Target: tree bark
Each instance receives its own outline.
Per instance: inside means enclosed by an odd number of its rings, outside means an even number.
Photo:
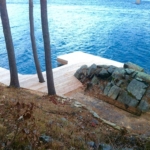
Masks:
[[[54,85],[53,76],[51,61],[51,53],[50,42],[49,31],[48,24],[47,9],[47,0],[40,0],[41,12],[41,22],[42,26],[43,38],[44,42],[45,56],[46,72],[47,79],[48,95],[54,95],[56,94]]]
[[[39,79],[39,83],[40,81],[41,83],[45,81],[44,80],[41,70],[40,65],[38,59],[37,53],[37,49],[35,40],[34,27],[34,23],[33,8],[33,0],[29,0],[29,14],[30,28],[30,34],[32,46],[32,48],[34,59],[35,64],[37,73]]]
[[[5,40],[6,46],[8,57],[9,62],[10,74],[10,86],[17,87],[17,88],[20,87],[18,77],[18,73],[16,65],[15,55],[13,43],[12,38],[10,27],[8,15],[7,10],[6,4],[6,0],[0,0],[0,11],[2,23],[3,29]]]

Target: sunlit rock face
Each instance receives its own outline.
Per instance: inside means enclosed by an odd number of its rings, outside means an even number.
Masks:
[[[141,110],[143,112],[149,111],[150,109],[150,86],[149,88],[150,80],[150,75],[144,72],[144,69],[137,65],[129,62],[125,63],[123,68],[119,68],[114,66],[98,65],[94,64],[89,67],[85,65],[80,68],[76,71],[75,76],[78,79],[89,88],[90,86],[90,89],[95,86],[97,86],[99,90],[99,94],[100,93],[111,98],[112,99],[124,104],[128,107],[134,107]]]

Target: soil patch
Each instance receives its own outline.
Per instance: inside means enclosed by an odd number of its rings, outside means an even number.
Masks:
[[[130,148],[139,148],[143,149],[148,148],[149,144],[149,139],[145,137],[141,137],[138,133],[131,132],[130,134],[124,127],[124,130],[117,130],[106,124],[101,120],[96,118],[84,107],[74,107],[75,100],[70,98],[65,98],[57,96],[52,96],[42,95],[38,95],[33,92],[23,89],[8,88],[4,85],[0,85],[0,149],[40,149],[38,150],[46,149],[61,150],[59,149],[68,150],[79,150],[83,149],[87,150],[104,148],[105,147],[117,150],[117,149]]]

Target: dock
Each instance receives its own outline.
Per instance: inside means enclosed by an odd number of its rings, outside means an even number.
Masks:
[[[62,96],[69,92],[70,92],[79,88],[83,86],[82,85],[74,76],[74,74],[78,68],[79,69],[82,65],[87,65],[89,66],[95,63],[95,64],[100,65],[113,65],[119,67],[123,67],[123,63],[122,63],[112,60],[97,56],[81,52],[82,51],[77,51],[75,52],[63,55],[57,57],[57,61],[63,66],[55,68],[54,67],[53,72],[54,81],[56,92],[56,94]],[[47,83],[45,82],[40,84],[37,75],[37,74],[26,75],[18,74],[20,85],[21,88],[23,88],[37,91],[47,93]],[[5,69],[0,67],[0,83],[2,83],[8,86],[10,83],[10,74],[9,70]],[[46,72],[43,72],[43,75],[46,82]]]

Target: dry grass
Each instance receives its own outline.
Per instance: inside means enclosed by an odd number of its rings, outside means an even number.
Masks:
[[[36,93],[23,89],[8,88],[3,85],[0,85],[0,149],[28,149],[32,146],[32,149],[41,150],[49,149],[58,150],[67,150],[71,149],[88,150],[92,149],[87,144],[87,142],[92,141],[96,143],[108,143],[116,149],[120,147],[132,147],[137,146],[143,148],[144,146],[145,140],[141,140],[136,136],[136,142],[132,142],[128,139],[132,136],[130,134],[126,134],[116,130],[98,120],[97,119],[95,124],[95,119],[86,109],[82,108],[77,108],[72,106],[73,101],[57,96],[48,96],[41,93]],[[52,142],[46,143],[39,140],[40,135],[45,135],[49,136],[53,139]]]

